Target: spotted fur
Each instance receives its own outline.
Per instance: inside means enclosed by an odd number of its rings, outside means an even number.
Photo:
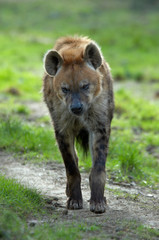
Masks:
[[[113,115],[114,106],[113,93],[113,85],[109,65],[104,59],[99,46],[93,41],[86,37],[79,37],[67,37],[58,39],[53,49],[48,51],[44,58],[44,64],[45,72],[43,80],[43,92],[44,100],[48,108],[53,124],[58,145],[62,155],[66,169],[67,181],[66,191],[68,198],[67,207],[70,209],[77,209],[82,208],[81,177],[78,167],[78,159],[74,145],[77,138],[86,152],[89,146],[92,157],[92,168],[89,179],[91,191],[90,206],[90,211],[97,213],[101,213],[105,211],[106,205],[106,200],[104,196],[105,176],[105,164],[108,151],[108,146],[111,127],[110,126]]]

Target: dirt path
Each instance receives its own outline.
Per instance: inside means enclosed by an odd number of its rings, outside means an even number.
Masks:
[[[110,184],[108,178],[107,181],[105,195],[107,199],[107,205],[106,213],[102,214],[94,214],[89,211],[89,201],[90,193],[88,177],[89,173],[81,172],[82,180],[82,191],[84,203],[84,209],[75,211],[72,210],[66,211],[66,198],[65,191],[66,177],[64,165],[58,164],[54,162],[39,164],[25,164],[22,158],[20,159],[15,158],[11,155],[4,152],[0,151],[0,172],[10,178],[15,178],[21,183],[25,185],[38,190],[49,199],[52,199],[50,207],[60,214],[57,221],[68,221],[72,223],[74,221],[91,224],[100,225],[104,234],[104,237],[99,239],[105,239],[105,232],[110,237],[106,239],[122,239],[122,233],[127,231],[131,237],[123,239],[148,239],[146,238],[138,237],[135,232],[135,228],[132,224],[132,233],[129,232],[130,227],[126,228],[126,224],[133,222],[137,225],[142,224],[151,228],[159,229],[159,190],[152,190],[147,188],[143,188],[136,185],[125,185],[127,184],[118,185],[114,183]],[[35,122],[35,120],[48,114],[48,111],[43,103],[25,102],[24,104],[29,107],[31,112],[27,121],[31,121]],[[121,84],[116,85],[116,89],[120,89]],[[96,237],[95,232],[93,236]],[[156,240],[157,238],[152,238]]]
[[[66,200],[65,189],[65,185],[66,179],[64,166],[53,162],[46,164],[41,165],[29,164],[25,164],[21,161],[17,161],[13,156],[8,154],[4,152],[0,152],[0,172],[8,177],[17,179],[19,182],[32,188],[36,188],[41,192],[47,197],[54,199],[52,203],[61,214],[62,218],[66,220],[77,219],[75,220],[85,219],[86,222],[95,224],[96,223],[100,224],[109,231],[113,232],[117,230],[123,221],[134,220],[140,223],[150,227],[159,229],[159,190],[152,190],[146,189],[136,186],[131,186],[125,187],[107,183],[106,188],[105,194],[107,197],[108,206],[105,214],[94,214],[89,211],[89,202],[88,202],[90,194],[88,178],[88,173],[82,173],[82,190],[84,202],[84,209],[76,211],[69,210],[64,217],[62,214],[65,208]]]

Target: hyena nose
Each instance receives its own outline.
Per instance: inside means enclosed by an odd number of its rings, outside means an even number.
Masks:
[[[70,108],[73,113],[77,115],[80,115],[82,113],[83,109],[83,104],[82,104],[78,102],[79,103],[73,104],[71,105]]]

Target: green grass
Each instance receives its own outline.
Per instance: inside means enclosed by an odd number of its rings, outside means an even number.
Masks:
[[[10,99],[10,100],[6,102],[4,101],[3,100],[0,104],[1,112],[1,119],[4,116],[9,115],[20,116],[24,116],[26,118],[30,116],[30,110],[27,106],[22,103],[15,102],[13,99]]]
[[[119,90],[116,94],[116,104],[115,115],[112,124],[112,131],[109,151],[107,167],[111,169],[117,171],[117,178],[121,179],[126,177],[125,180],[129,178],[135,180],[142,181],[146,182],[150,180],[158,182],[158,163],[157,158],[155,158],[146,150],[149,146],[153,147],[157,146],[159,139],[157,134],[159,130],[159,111],[158,105],[136,97],[132,97],[131,93],[123,90]],[[151,174],[149,175],[150,170]]]
[[[152,185],[158,182],[158,177],[159,171],[157,157],[159,138],[157,134],[159,130],[159,109],[157,104],[152,103],[140,98],[133,98],[129,91],[122,90],[118,90],[115,95],[116,105],[115,115],[112,124],[112,131],[110,141],[109,152],[107,162],[107,166],[108,176],[116,181],[134,181],[141,184]],[[32,162],[47,161],[53,160],[55,161],[62,162],[62,160],[55,138],[51,125],[48,125],[48,117],[36,120],[32,124],[26,120],[30,115],[28,108],[14,100],[10,100],[8,109],[6,102],[1,104],[2,110],[0,126],[0,135],[5,137],[0,137],[0,148],[15,153],[17,157],[23,154],[23,158],[26,161],[31,160]],[[81,149],[77,145],[79,160],[80,158],[80,167],[88,170],[91,168],[92,162],[89,154],[87,158],[83,157]]]
[[[49,240],[67,240],[72,239],[74,240],[79,239],[83,239],[83,237],[86,233],[89,234],[93,234],[93,232],[98,232],[100,228],[98,226],[94,225],[89,225],[85,223],[76,223],[69,224],[65,222],[62,224],[54,223],[52,226],[51,223],[45,223],[37,225],[34,227],[28,227],[27,223],[16,214],[14,212],[4,210],[6,211],[2,211],[2,213],[0,216],[0,238],[4,240],[14,240],[12,239],[21,240],[29,240],[27,239],[42,240],[44,239]],[[92,238],[87,238],[90,239]]]
[[[85,233],[97,231],[100,230],[98,226],[91,224],[79,223],[75,222],[70,224],[66,223],[68,222],[60,223],[57,222],[52,225],[50,220],[57,219],[58,214],[52,210],[52,212],[48,213],[47,212],[44,199],[37,191],[23,186],[15,180],[5,178],[4,176],[0,175],[0,239],[7,240],[12,240],[14,239],[19,240],[24,239],[22,240],[35,239],[40,240],[44,239],[48,240],[59,239],[82,239],[82,235]],[[38,224],[34,228],[28,227],[27,221],[32,218],[37,220]],[[46,223],[40,224],[43,219],[44,215]]]
[[[136,222],[132,221],[127,221],[123,220],[118,223],[118,220],[114,221],[115,226],[118,231],[111,233],[107,229],[103,228],[103,224],[96,222],[90,223],[86,220],[81,220],[79,221],[73,220],[70,222],[65,220],[61,222],[61,218],[57,213],[53,211],[48,214],[45,207],[45,203],[43,198],[37,191],[29,189],[23,186],[14,180],[8,179],[1,175],[0,176],[0,239],[7,240],[12,240],[14,239],[19,240],[23,239],[24,240],[32,239],[39,240],[45,239],[47,240],[62,239],[66,240],[73,239],[73,240],[80,239],[84,239],[87,235],[87,239],[96,240],[102,239],[106,237],[122,237],[122,239],[157,239],[159,236],[159,231],[154,229],[148,228]],[[29,226],[27,222],[32,218],[37,220],[38,224],[33,227]],[[119,192],[114,192],[119,196],[123,197],[123,193]],[[107,227],[107,217],[104,221]],[[133,197],[128,195],[127,195],[126,198]],[[46,222],[40,222],[44,220],[44,218]],[[54,219],[56,221],[51,221]]]
[[[23,186],[14,180],[5,178],[4,176],[0,175],[0,206],[1,208],[10,209],[15,212],[18,212],[19,216],[27,217],[28,216],[40,212],[42,213],[41,209],[44,207],[44,201],[37,191],[34,189],[29,189]]]
[[[158,176],[159,172],[158,167],[158,161],[147,149],[154,147],[154,152],[157,146],[159,139],[156,134],[157,129],[157,125],[153,124],[151,119],[152,115],[157,124],[158,119],[157,111],[158,113],[158,108],[144,100],[135,99],[124,91],[120,91],[116,93],[117,99],[117,104],[115,116],[112,125],[112,132],[110,140],[109,152],[107,162],[108,176],[117,181],[134,181],[141,184],[152,185],[158,182]],[[12,115],[8,112],[7,114],[4,112],[1,118],[0,127],[0,135],[5,137],[0,138],[0,147],[8,151],[15,153],[17,157],[23,154],[23,158],[27,161],[30,160],[33,162],[46,161],[55,160],[53,161],[63,162],[53,133],[52,127],[47,125],[33,124],[22,121],[21,114],[21,110],[15,111],[12,103],[10,107]],[[80,167],[88,170],[91,168],[92,162],[89,154],[87,158],[83,157],[81,149],[77,148],[80,161]],[[26,109],[19,105],[15,105],[15,109],[22,109],[26,113]],[[145,120],[147,110],[151,115]],[[144,123],[146,123],[146,130]]]
[[[29,121],[32,112],[25,106],[26,101],[38,101],[43,98],[41,92],[43,71],[42,60],[46,51],[51,48],[58,37],[66,35],[87,35],[98,42],[106,59],[110,64],[114,78],[118,80],[126,80],[137,81],[149,84],[149,89],[142,88],[138,98],[136,93],[138,89],[122,90],[117,91],[115,95],[116,109],[112,125],[112,131],[107,162],[107,176],[114,181],[131,181],[148,186],[154,186],[158,184],[159,168],[158,164],[159,144],[159,102],[145,100],[151,92],[155,93],[158,88],[159,72],[158,67],[159,43],[159,33],[158,28],[159,16],[158,12],[159,4],[153,5],[151,1],[139,1],[135,0],[121,1],[117,0],[109,1],[81,0],[79,5],[75,0],[48,1],[36,0],[32,1],[8,0],[2,0],[0,4],[0,119],[0,150],[11,152],[18,158],[22,156],[25,161],[31,161],[35,162],[52,160],[62,162],[52,129],[48,124],[48,117],[36,118],[34,123]],[[51,224],[50,217],[46,211],[43,197],[36,191],[25,187],[13,180],[0,176],[0,239],[8,240],[43,239],[49,240],[56,239],[82,239],[87,235],[89,240],[105,238],[105,231],[101,232],[102,227],[97,224],[88,225],[85,221],[83,223],[65,222]],[[136,223],[123,223],[123,228],[116,234],[123,239],[130,239],[130,234],[134,234],[134,238],[157,239],[159,235],[157,230],[146,228]],[[41,222],[43,214],[48,216],[47,224],[40,224],[32,228],[28,226],[27,220],[34,215]],[[85,160],[79,147],[78,152],[80,160],[80,167],[89,170],[91,166],[91,159],[89,155]],[[56,213],[52,212],[51,218],[57,218]]]
[[[147,228],[141,225],[139,226],[138,226],[137,230],[142,237],[144,240],[144,238],[148,240],[154,239],[158,239],[159,237],[159,230],[151,228]]]
[[[1,85],[0,83],[1,98],[6,101],[6,97],[9,100],[14,97],[15,98],[17,97],[10,93],[9,89],[12,88],[16,89],[18,92],[18,98],[21,99],[31,99],[36,101],[42,98],[42,96],[40,92],[42,87],[42,82],[41,77],[28,71],[25,71],[21,72],[17,70],[9,68],[2,68],[0,72],[0,77]]]
[[[127,181],[129,182],[134,181],[141,184],[145,184],[150,186],[153,183],[158,183],[158,175],[159,173],[158,168],[158,164],[157,159],[156,159],[146,152],[146,147],[140,141],[133,142],[135,137],[130,131],[129,135],[124,132],[120,133],[114,132],[114,135],[112,131],[112,133],[111,140],[109,149],[109,153],[107,161],[107,165],[108,175],[111,178],[116,181]]]
[[[118,181],[134,181],[144,185],[150,185],[154,183],[158,183],[159,166],[157,158],[159,138],[158,134],[159,128],[159,111],[158,104],[151,103],[143,99],[137,97],[133,97],[131,93],[127,91],[123,90],[116,91],[115,98],[116,106],[114,118],[112,122],[112,129],[109,148],[109,152],[107,162],[107,169],[109,178]],[[80,165],[85,167],[87,169],[91,167],[91,159],[89,155],[85,161],[79,148],[80,161]],[[147,151],[150,147],[154,152]]]
[[[118,197],[118,198],[127,199],[134,201],[137,201],[139,197],[139,194],[134,194],[123,191],[120,189],[112,189],[107,187],[107,190],[111,192],[114,192],[112,193]]]
[[[141,98],[135,97],[133,97],[131,92],[122,89],[117,92],[115,96],[116,104],[116,111],[120,121],[116,120],[115,125],[118,121],[118,126],[123,127],[131,127],[138,128],[139,130],[159,132],[159,111],[158,104],[154,103],[150,103]]]
[[[118,232],[117,233],[117,237],[125,240],[134,239],[142,239],[149,240],[154,239],[152,240],[157,240],[159,235],[159,231],[157,229],[149,228],[146,227],[142,225],[135,221],[129,220],[131,221],[125,221],[125,220],[121,222],[120,228]]]
[[[8,116],[0,122],[0,135],[6,137],[1,138],[0,141],[0,147],[9,151],[19,154],[23,154],[23,157],[28,160],[39,161],[48,161],[51,159],[58,161],[61,161],[61,157],[54,137],[53,136],[53,131],[52,131],[47,127],[39,127],[24,123],[19,119],[15,118],[10,117],[12,116]]]
[[[87,35],[96,40],[102,48],[105,57],[110,64],[114,77],[118,79],[129,79],[144,80],[159,79],[158,67],[158,55],[159,51],[158,47],[159,37],[158,24],[159,18],[157,10],[158,5],[153,11],[136,11],[132,9],[130,0],[126,3],[121,4],[119,1],[114,0],[110,4],[102,0],[98,1],[82,0],[79,4],[75,4],[74,0],[60,1],[48,1],[47,5],[41,0],[37,0],[31,3],[28,1],[21,1],[17,0],[13,2],[7,1],[1,1],[0,17],[0,49],[1,53],[0,58],[1,65],[0,76],[1,83],[0,87],[0,91],[4,91],[10,86],[17,87],[21,93],[21,97],[39,99],[38,93],[40,90],[42,73],[43,71],[42,64],[42,60],[45,52],[52,47],[55,41],[59,36],[75,34],[83,35]]]
[[[101,0],[97,3],[96,1],[82,0],[77,6],[73,0],[61,1],[48,1],[46,6],[45,2],[35,0],[34,2],[17,0],[13,2],[7,1],[2,1],[0,11],[1,20],[0,41],[0,59],[1,63],[0,78],[0,96],[2,113],[2,120],[0,130],[1,136],[6,136],[0,139],[1,148],[18,153],[23,153],[26,159],[33,159],[37,161],[47,159],[52,159],[62,161],[52,133],[47,127],[34,126],[22,123],[21,119],[15,120],[9,115],[29,115],[29,110],[19,102],[23,100],[38,100],[42,98],[40,92],[42,85],[41,79],[43,74],[42,59],[46,51],[53,46],[56,38],[63,35],[76,34],[88,35],[97,41],[101,45],[104,55],[110,64],[114,77],[118,79],[123,79],[150,80],[159,78],[158,67],[158,57],[157,59],[159,37],[158,26],[159,17],[157,12],[158,4],[154,9],[149,7],[147,2],[146,8],[141,4],[135,12],[134,3],[130,0],[122,4],[115,0],[110,3],[106,3]],[[118,171],[117,178],[121,179],[129,175],[139,180],[145,178],[145,174],[150,166],[155,180],[156,178],[157,170],[153,170],[157,165],[156,159],[152,158],[146,151],[146,148],[150,146],[157,146],[159,139],[156,133],[159,131],[159,111],[158,105],[148,103],[148,102],[134,97],[126,91],[121,90],[116,93],[116,116],[113,121],[113,126],[117,131],[112,130],[112,136],[110,146],[110,151],[107,165],[108,169]],[[88,169],[91,165],[91,161],[89,157],[84,161],[80,149],[79,153],[81,161],[80,165]],[[16,89],[19,95],[13,95],[10,90],[12,88]]]

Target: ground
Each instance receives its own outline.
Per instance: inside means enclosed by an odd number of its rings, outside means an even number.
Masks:
[[[89,200],[90,192],[88,178],[88,173],[82,173],[82,190],[84,202],[84,209],[75,211],[73,210],[66,210],[66,200],[65,189],[66,179],[64,166],[53,162],[45,164],[24,164],[23,160],[17,161],[12,156],[0,151],[0,168],[2,173],[9,177],[16,179],[28,187],[33,187],[37,189],[46,197],[48,203],[47,207],[58,213],[58,217],[55,221],[61,222],[64,221],[72,222],[70,221],[84,222],[90,225],[96,225],[101,227],[101,231],[96,233],[88,233],[89,237],[93,235],[98,237],[103,240],[106,233],[110,239],[123,239],[122,236],[128,235],[130,239],[139,239],[132,227],[131,233],[127,233],[128,229],[130,230],[127,224],[132,224],[133,227],[141,224],[150,228],[159,228],[159,204],[159,190],[150,191],[150,190],[136,185],[122,184],[117,185],[115,184],[109,184],[108,178],[105,193],[107,197],[107,206],[106,213],[102,214],[94,214],[89,211]],[[28,218],[28,224],[32,225],[38,224],[39,222],[36,218]],[[45,217],[41,222],[48,222],[50,217]]]
[[[19,182],[29,188],[35,188],[46,199],[46,208],[58,217],[51,218],[50,215],[46,215],[40,219],[35,216],[26,218],[29,226],[35,226],[39,224],[44,224],[45,222],[51,224],[61,223],[65,225],[73,223],[80,224],[85,224],[88,226],[95,226],[101,228],[94,231],[87,232],[82,239],[105,239],[106,235],[110,239],[150,239],[147,234],[145,235],[137,230],[137,226],[141,225],[153,230],[154,229],[159,229],[159,190],[141,186],[133,182],[119,182],[113,181],[107,177],[105,195],[107,198],[107,208],[105,214],[95,214],[89,211],[89,202],[90,192],[88,176],[89,176],[89,172],[81,168],[82,184],[82,190],[84,202],[84,209],[75,211],[71,210],[66,210],[66,202],[67,198],[65,193],[66,177],[64,165],[53,161],[38,163],[28,163],[22,155],[17,157],[13,154],[0,150],[0,172],[7,177],[16,179]],[[47,113],[45,105],[41,102],[26,102],[27,107],[30,109],[31,113],[28,120],[32,122],[36,119]],[[157,234],[151,239],[158,239],[159,235]],[[115,87],[117,89],[120,87],[118,83]]]
[[[108,239],[118,239],[125,240],[138,239],[155,240],[159,239],[159,228],[158,224],[159,216],[159,118],[159,72],[158,67],[159,43],[158,18],[159,2],[155,0],[138,1],[134,0],[121,1],[117,0],[105,1],[81,0],[79,5],[73,0],[49,1],[36,0],[32,1],[24,0],[1,0],[0,8],[0,143],[0,239],[7,240],[62,240],[89,239],[93,240]],[[65,181],[65,171],[50,122],[50,118],[42,100],[41,88],[42,88],[43,65],[42,60],[45,53],[52,48],[58,37],[77,34],[90,37],[98,43],[101,48],[103,55],[110,65],[114,81],[115,97],[115,112],[113,120],[107,164],[107,178],[105,192],[108,204],[106,213],[100,215],[89,212],[89,199],[90,193],[88,181],[88,177],[91,166],[91,159],[89,155],[85,160],[81,151],[77,146],[80,170],[82,174],[82,183],[84,203],[84,209],[77,211],[66,210]]]
[[[69,210],[66,213],[65,219],[71,220],[73,218],[81,221],[83,218],[90,223],[100,223],[107,228],[111,226],[110,232],[115,230],[120,227],[120,222],[129,220],[136,221],[145,225],[146,226],[154,228],[159,228],[159,204],[159,190],[152,190],[137,186],[137,185],[123,183],[117,185],[114,183],[110,184],[108,178],[107,181],[105,195],[107,198],[107,208],[106,213],[102,214],[94,214],[89,211],[89,203],[90,191],[88,177],[88,173],[82,172],[82,190],[84,202],[84,209],[75,211],[73,210]],[[66,196],[65,192],[66,182],[66,176],[64,166],[65,165],[52,162],[45,164],[24,164],[22,159],[18,162],[13,156],[9,155],[4,152],[0,152],[0,169],[2,173],[11,178],[15,178],[23,184],[29,187],[33,187],[40,191],[44,196],[52,201],[51,206],[53,207],[62,214],[66,208]],[[105,224],[101,223],[106,220]]]

